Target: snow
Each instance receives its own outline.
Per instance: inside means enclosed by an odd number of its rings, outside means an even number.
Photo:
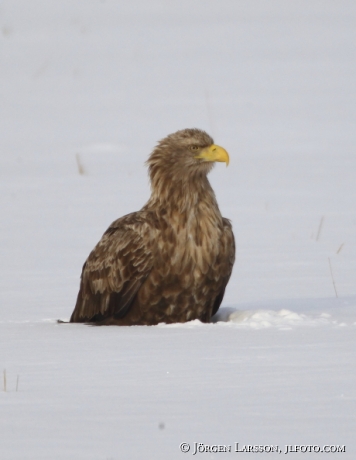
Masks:
[[[1,379],[0,404],[1,460],[189,458],[194,453],[194,443],[232,445],[232,453],[196,453],[206,458],[235,457],[262,458],[260,454],[234,453],[234,444],[295,445],[346,445],[346,451],[332,454],[332,458],[354,459],[356,454],[356,338],[356,273],[355,36],[356,4],[351,1],[204,1],[76,0],[57,2],[5,0],[0,5],[1,68],[0,73],[0,246],[0,363]],[[186,126],[206,129],[230,154],[230,167],[216,166],[210,177],[223,215],[232,219],[237,243],[237,259],[221,310],[210,325],[198,323],[126,328],[57,324],[56,319],[69,317],[75,304],[81,265],[111,221],[144,205],[150,191],[144,161],[159,138]],[[178,447],[184,441],[191,445],[190,453],[182,453]],[[281,458],[278,453],[265,453],[262,457]],[[303,458],[316,457],[315,453],[303,453]]]

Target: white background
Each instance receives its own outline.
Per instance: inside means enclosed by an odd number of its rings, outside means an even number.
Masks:
[[[215,444],[278,444],[284,452],[284,444],[347,445],[345,454],[288,454],[294,458],[356,458],[355,424],[356,230],[355,73],[356,5],[353,1],[242,0],[186,1],[2,0],[0,10],[0,371],[6,371],[6,391],[0,391],[0,459],[187,459],[193,454],[179,452],[180,442]],[[218,164],[210,176],[223,215],[232,220],[237,244],[237,260],[216,324],[121,328],[55,324],[56,318],[69,318],[74,306],[83,262],[112,220],[141,207],[149,197],[149,184],[144,163],[158,139],[187,126],[205,129],[230,153],[230,168]],[[277,454],[231,453],[197,454],[206,458],[282,458]]]

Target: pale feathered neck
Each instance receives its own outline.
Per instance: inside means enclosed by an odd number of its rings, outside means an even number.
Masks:
[[[214,192],[207,177],[205,169],[198,171],[190,171],[191,174],[179,174],[180,171],[163,171],[159,168],[150,168],[151,186],[151,196],[144,209],[153,209],[159,213],[163,212],[169,214],[178,212],[184,214],[196,213],[198,209],[203,209],[214,215],[220,220],[221,216]]]

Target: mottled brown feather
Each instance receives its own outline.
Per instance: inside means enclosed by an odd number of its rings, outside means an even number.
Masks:
[[[213,140],[203,131],[192,129],[177,132],[162,140],[154,150],[148,161],[152,192],[150,200],[140,211],[125,216],[113,222],[89,256],[83,267],[77,302],[70,321],[94,323],[100,325],[152,325],[161,322],[172,323],[199,319],[204,322],[209,322],[212,315],[216,313],[223,299],[225,288],[230,278],[235,256],[235,247],[231,224],[228,219],[222,218],[214,194],[206,175],[212,167],[212,162],[197,160],[191,149],[192,144],[200,149],[213,145]]]

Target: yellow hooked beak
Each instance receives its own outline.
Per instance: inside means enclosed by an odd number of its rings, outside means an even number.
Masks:
[[[217,145],[214,144],[201,150],[201,152],[194,158],[201,159],[206,161],[219,162],[225,162],[227,167],[229,163],[229,156],[226,150],[223,148]]]

